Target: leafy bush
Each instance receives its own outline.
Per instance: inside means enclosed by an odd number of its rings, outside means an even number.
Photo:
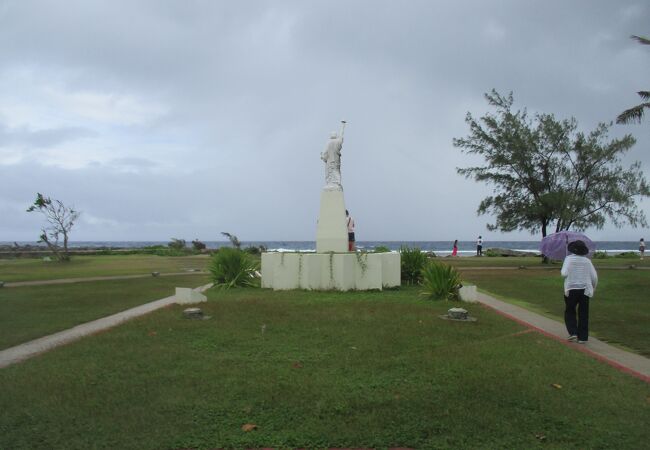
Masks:
[[[401,279],[408,284],[414,284],[419,282],[422,278],[422,271],[427,261],[426,255],[418,248],[410,248],[406,246],[402,246],[400,249],[401,257]]]
[[[214,254],[211,260],[209,270],[212,275],[212,279],[216,286],[226,288],[236,287],[257,286],[256,272],[258,268],[257,264],[252,260],[248,254],[238,249],[229,247],[222,247],[219,252]]]
[[[201,251],[205,249],[206,249],[206,244],[202,242],[197,239],[196,239],[192,241],[192,246],[195,251]]]
[[[253,255],[259,255],[262,251],[261,247],[252,246],[248,246],[243,250],[247,253]]]
[[[489,257],[496,257],[500,256],[500,254],[499,252],[495,250],[490,248],[483,252],[483,255]]]
[[[183,239],[172,238],[170,242],[166,245],[171,249],[176,250],[182,250],[186,248],[186,241]]]
[[[629,251],[627,252],[623,252],[616,255],[614,256],[617,258],[627,259],[632,258],[638,258],[639,254],[638,252]]]
[[[607,253],[604,251],[596,251],[593,255],[593,259],[604,259],[608,257]]]
[[[459,300],[459,289],[462,287],[460,273],[452,266],[433,262],[429,262],[422,271],[422,275],[423,279],[421,284],[425,288],[420,294],[434,300]]]
[[[384,253],[392,251],[386,246],[381,245],[376,247],[373,249],[374,253]]]

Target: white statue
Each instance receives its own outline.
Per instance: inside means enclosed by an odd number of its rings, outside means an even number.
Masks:
[[[340,137],[336,132],[332,132],[324,150],[321,154],[321,159],[325,162],[326,174],[326,184],[324,188],[326,190],[342,190],[341,179],[341,173],[340,168],[341,164],[340,160],[343,141],[343,133],[346,121],[342,121],[343,124]]]

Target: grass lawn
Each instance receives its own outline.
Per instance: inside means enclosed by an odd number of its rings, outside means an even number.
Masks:
[[[617,343],[634,350],[650,358],[650,303],[648,303],[650,288],[650,270],[609,270],[601,267],[598,271],[599,281],[594,298],[590,302],[590,331],[599,338],[612,343]],[[467,270],[462,272],[462,278],[495,295],[500,298],[525,307],[563,322],[564,307],[563,294],[563,280],[558,269],[551,271],[515,270],[510,271],[498,270]]]
[[[19,259],[0,259],[0,280],[7,282],[56,279],[67,278],[145,274],[156,271],[161,272],[181,272],[192,268],[205,269],[209,261],[209,257],[205,255],[174,257],[168,257],[152,255],[92,255],[87,256],[74,256],[70,262],[62,263],[53,261],[47,262],[40,259],[31,258]]]
[[[124,310],[151,301],[173,295],[175,287],[196,287],[209,282],[208,275],[173,276],[165,277],[87,282],[61,285],[30,286],[0,289],[0,349],[6,348]]]
[[[406,446],[418,448],[642,448],[650,439],[650,386],[555,341],[543,337],[478,305],[468,308],[479,320],[475,323],[456,323],[437,318],[453,304],[420,300],[414,288],[380,292],[276,292],[254,289],[209,292],[210,301],[200,307],[213,318],[203,321],[182,320],[182,306],[167,308],[17,365],[0,370],[0,448],[22,449],[105,448],[138,449],[301,447],[371,447]],[[258,429],[244,433],[243,424],[256,424]]]
[[[548,264],[542,264],[540,257],[483,257],[439,257],[434,259],[435,261],[453,265],[458,268],[475,267],[516,267],[523,266],[544,269],[553,269],[557,267],[557,271],[561,268],[562,262],[554,261]],[[635,265],[639,267],[650,267],[650,258],[646,258],[642,261],[637,257],[608,257],[603,259],[593,259],[592,261],[597,268],[602,267],[613,267],[626,268],[631,265]]]

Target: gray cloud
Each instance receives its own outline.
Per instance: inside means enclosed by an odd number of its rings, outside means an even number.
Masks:
[[[56,146],[71,141],[79,139],[97,137],[97,133],[91,130],[79,127],[65,127],[49,129],[34,130],[24,126],[11,128],[0,122],[0,148],[5,147],[28,148],[47,148]]]
[[[361,239],[469,239],[484,231],[490,217],[475,217],[476,206],[490,189],[457,176],[454,168],[474,163],[452,146],[452,138],[466,135],[465,112],[480,116],[487,108],[482,95],[492,88],[514,92],[517,107],[564,117],[575,116],[585,132],[637,102],[636,90],[647,89],[650,51],[628,39],[631,34],[649,34],[650,6],[641,1],[455,2],[321,1],[239,2],[67,2],[64,10],[58,2],[8,1],[0,9],[0,74],[27,69],[46,80],[55,80],[63,95],[91,92],[128,99],[130,107],[144,107],[143,120],[135,124],[104,124],[91,144],[96,160],[74,170],[57,167],[54,155],[47,166],[0,165],[0,206],[26,203],[40,189],[74,203],[96,220],[81,224],[78,233],[86,239],[166,239],[170,237],[217,239],[220,230],[231,230],[245,239],[313,239],[323,170],[319,156],[328,134],[344,118],[349,121],[342,162],[347,204],[355,215]],[[65,127],[43,129],[27,118],[19,128],[0,128],[0,145],[61,146],[60,159],[74,158],[66,145],[94,126],[68,121]],[[639,140],[624,162],[643,161],[646,174],[650,174],[650,121],[638,126],[612,126],[612,138],[630,132]],[[24,223],[2,220],[0,240],[10,240],[25,229]],[[635,237],[643,230],[608,229],[595,233],[609,239]],[[147,102],[165,107],[165,113],[147,118]],[[495,235],[494,239],[529,238],[528,234]],[[0,88],[0,112],[5,93]],[[650,217],[650,204],[643,207]]]

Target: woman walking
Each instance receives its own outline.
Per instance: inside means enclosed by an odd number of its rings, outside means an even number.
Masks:
[[[585,243],[581,239],[568,244],[567,250],[571,253],[565,258],[560,274],[564,277],[565,323],[569,336],[569,341],[585,344],[588,340],[589,302],[594,293],[598,280],[596,271],[592,263],[586,256],[589,251]]]
[[[455,240],[453,246],[452,254],[451,256],[455,257],[457,256],[458,248],[458,240]]]

